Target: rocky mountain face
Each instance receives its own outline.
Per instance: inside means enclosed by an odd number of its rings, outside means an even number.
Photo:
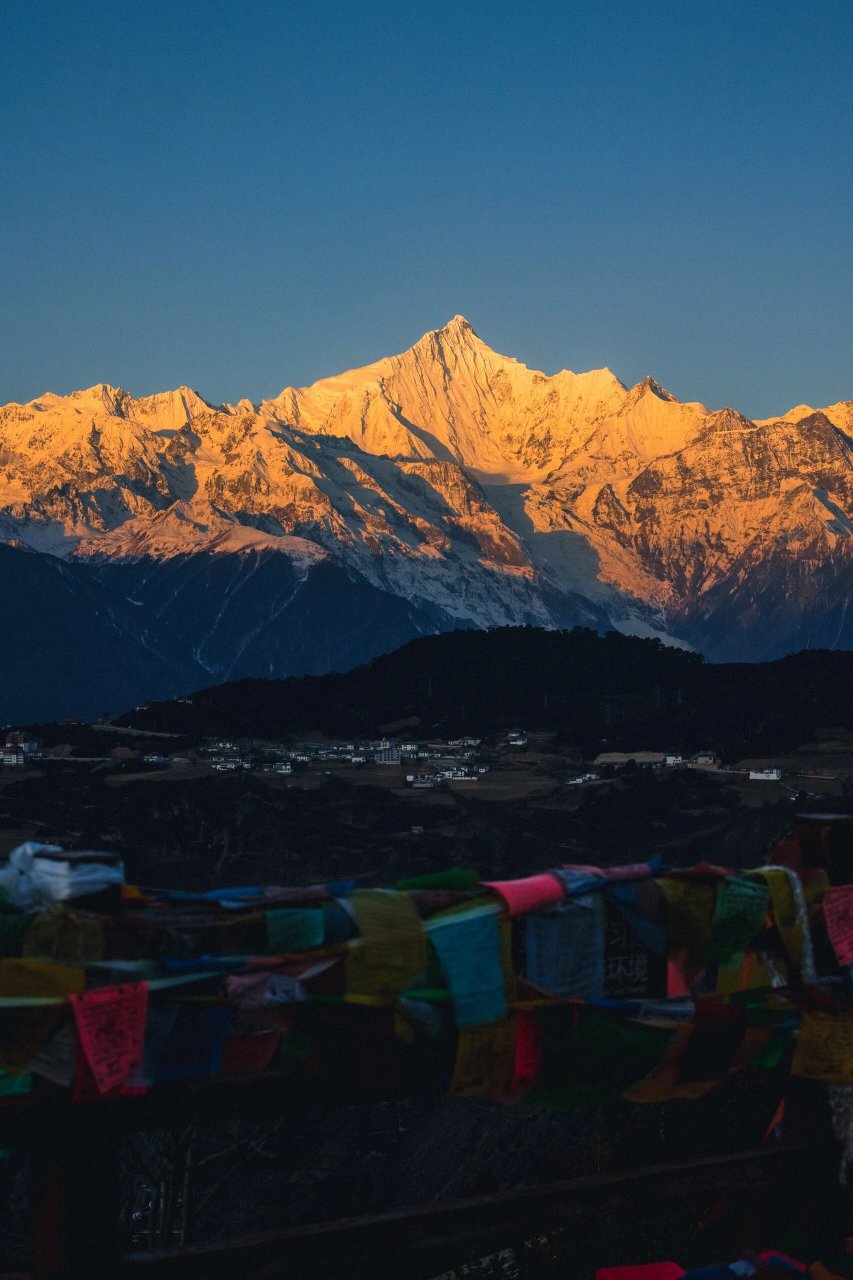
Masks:
[[[648,377],[629,390],[608,369],[546,376],[491,350],[459,316],[403,353],[260,403],[212,406],[188,388],[137,399],[108,385],[0,409],[0,558],[7,633],[22,637],[7,659],[0,709],[2,718],[98,712],[248,674],[277,676],[347,668],[422,632],[523,623],[546,627],[585,626],[662,637],[724,660],[768,658],[803,647],[853,647],[853,617],[850,622],[853,401],[815,410],[803,404],[777,420],[751,421],[732,410],[680,402]]]

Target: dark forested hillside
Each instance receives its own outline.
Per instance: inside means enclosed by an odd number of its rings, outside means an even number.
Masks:
[[[421,735],[458,732],[481,733],[515,725],[554,730],[586,751],[602,748],[697,750],[709,746],[730,755],[782,751],[808,738],[819,725],[849,725],[853,716],[853,652],[808,651],[764,664],[708,664],[698,654],[613,632],[601,637],[591,630],[552,631],[521,627],[455,632],[421,638],[347,673],[282,680],[247,679],[208,688],[183,701],[162,703],[129,713],[120,721],[137,727],[196,736],[204,733],[273,738],[312,731],[350,735],[397,729]]]

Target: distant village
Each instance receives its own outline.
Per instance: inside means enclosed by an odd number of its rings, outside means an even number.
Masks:
[[[489,741],[471,735],[447,739],[384,736],[378,739],[305,741],[285,744],[254,740],[205,739],[191,750],[168,752],[166,740],[176,737],[98,721],[91,727],[123,738],[123,744],[97,756],[83,756],[65,746],[50,748],[21,731],[7,730],[0,760],[4,770],[48,765],[57,760],[111,764],[148,772],[206,766],[205,771],[224,775],[247,770],[284,777],[320,772],[332,776],[343,769],[368,770],[396,768],[396,781],[417,790],[429,790],[449,784],[477,784],[497,763],[543,746],[541,741],[554,735],[530,734],[516,727]],[[631,752],[604,752],[582,765],[566,761],[564,785],[575,788],[596,785],[629,770],[697,769],[736,775],[739,780],[781,783],[788,770],[777,764],[726,766],[712,749],[685,756],[678,753],[639,750]],[[162,739],[163,749],[142,752],[132,747],[133,740]]]

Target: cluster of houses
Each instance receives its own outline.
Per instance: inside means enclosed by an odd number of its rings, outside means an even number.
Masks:
[[[24,767],[29,761],[42,758],[42,745],[40,741],[28,738],[23,732],[9,732],[6,736],[4,747],[0,748],[0,765],[16,767]]]
[[[221,774],[250,770],[286,776],[306,767],[320,767],[330,774],[329,765],[360,768],[371,766],[395,766],[407,769],[405,780],[414,789],[430,789],[446,783],[476,783],[490,768],[481,759],[482,738],[468,736],[446,739],[384,738],[333,742],[302,742],[287,746],[253,741],[210,740],[190,755],[149,752],[143,756],[143,764],[159,768],[188,765],[199,759]],[[692,755],[644,750],[631,752],[601,752],[587,770],[564,779],[567,786],[576,787],[595,782],[625,768],[671,769],[691,768],[747,774],[750,781],[781,781],[783,770],[778,767],[761,767],[739,770],[724,768],[714,751],[701,751]],[[19,767],[43,757],[42,744],[22,731],[8,731],[0,755],[0,765]],[[497,747],[511,751],[526,748],[530,737],[523,729],[510,729],[498,740]]]
[[[739,769],[732,766],[723,766],[718,755],[711,751],[701,751],[689,756],[673,752],[637,751],[633,752],[601,752],[592,763],[599,767],[609,766],[618,768],[628,766],[656,769],[677,768],[690,768],[743,775],[748,774],[749,781],[780,781],[783,775],[782,767]],[[600,779],[600,773],[587,773],[568,780],[569,786]]]
[[[359,768],[371,766],[415,766],[414,771],[406,775],[407,782],[414,786],[434,786],[446,781],[475,781],[488,767],[477,763],[482,739],[467,737],[431,741],[378,739],[343,742],[301,742],[288,747],[220,740],[207,743],[199,749],[200,758],[220,772],[234,772],[251,769],[278,775],[290,775],[298,768],[335,765]],[[143,757],[146,763],[161,765],[175,762],[174,757],[163,757],[152,753]]]

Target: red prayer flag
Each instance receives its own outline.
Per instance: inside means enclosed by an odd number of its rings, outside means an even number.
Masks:
[[[69,997],[74,1013],[80,1048],[100,1094],[105,1094],[122,1086],[141,1061],[143,1052],[149,984],[141,982],[98,988]]]
[[[822,902],[824,916],[830,941],[840,965],[847,966],[853,964],[853,886],[846,885],[829,889]]]
[[[516,1032],[512,1082],[510,1091],[513,1095],[523,1093],[533,1087],[540,1079],[542,1063],[542,1044],[540,1028],[535,1013],[526,1011],[518,1011],[515,1016],[515,1026]]]
[[[686,1273],[679,1265],[673,1262],[660,1262],[656,1263],[603,1268],[598,1270],[595,1275],[595,1280],[680,1280]]]

